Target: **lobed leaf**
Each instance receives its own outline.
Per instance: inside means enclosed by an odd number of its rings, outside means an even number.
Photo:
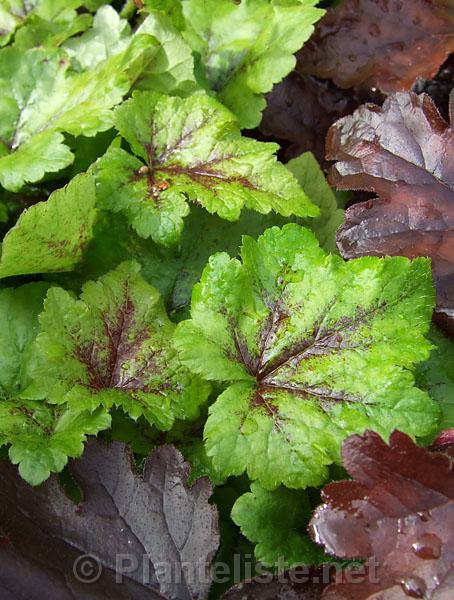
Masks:
[[[330,182],[340,189],[361,189],[376,193],[379,198],[351,206],[346,212],[346,222],[338,233],[338,242],[342,255],[349,258],[365,255],[404,255],[409,257],[426,256],[431,257],[437,291],[437,311],[454,320],[454,134],[452,128],[442,119],[429,96],[401,93],[388,97],[381,109],[373,105],[361,106],[353,115],[342,119],[331,127],[327,140],[327,157],[337,161],[330,173]],[[454,94],[450,101],[454,107]]]
[[[398,0],[347,0],[329,10],[317,26],[315,34],[298,56],[299,68],[306,73],[322,78],[333,79],[336,84],[344,88],[360,85],[364,87],[377,87],[386,93],[410,90],[418,78],[431,79],[454,48],[454,7],[450,0],[413,0],[409,3]]]
[[[324,488],[322,494],[324,502],[317,510],[311,522],[313,537],[329,552],[343,558],[360,557],[373,559],[374,577],[361,583],[344,581],[332,584],[323,595],[323,599],[370,599],[380,597],[404,598],[409,597],[447,598],[453,574],[453,556],[454,482],[452,459],[447,454],[429,451],[414,444],[410,438],[401,432],[393,432],[388,446],[375,432],[368,431],[362,436],[352,436],[343,443],[343,464],[354,480],[334,482]]]
[[[50,403],[66,404],[73,410],[93,410],[100,406],[120,406],[135,420],[141,415],[160,429],[169,429],[175,418],[195,418],[198,414],[198,407],[208,396],[209,386],[196,377],[192,376],[180,362],[171,344],[174,326],[168,318],[157,290],[145,282],[139,274],[140,266],[134,262],[121,264],[116,270],[105,275],[96,282],[88,282],[83,286],[80,300],[76,300],[70,293],[60,288],[51,288],[45,303],[45,309],[40,317],[41,331],[36,342],[37,364],[34,374],[36,382],[27,390],[28,398],[47,397]]]
[[[274,153],[277,148],[274,144],[264,144],[248,138],[242,138],[232,114],[216,101],[208,96],[198,95],[184,99],[165,96],[152,92],[137,93],[116,110],[115,117],[116,127],[129,144],[134,155],[114,145],[98,160],[95,171],[100,206],[116,212],[123,212],[139,235],[166,245],[174,244],[182,234],[183,218],[189,213],[188,198],[225,219],[232,221],[238,220],[243,207],[266,213],[272,210],[283,215],[316,216],[319,210],[311,203],[294,178],[283,165],[277,163]]]
[[[327,465],[337,460],[341,441],[349,434],[371,428],[387,435],[397,426],[413,435],[424,435],[434,430],[439,417],[439,408],[424,392],[415,388],[411,371],[416,363],[428,358],[429,343],[423,338],[428,329],[433,303],[430,269],[427,259],[377,258],[368,257],[346,263],[338,257],[324,254],[311,231],[290,223],[282,228],[271,227],[256,241],[244,236],[240,261],[222,253],[212,256],[193,292],[190,320],[178,324],[175,343],[183,362],[193,371],[210,380],[227,382],[228,386],[211,407],[205,430],[207,452],[222,476],[238,475],[247,470],[250,479],[258,479],[264,489],[274,489],[281,483],[293,489],[318,484],[327,476]]]

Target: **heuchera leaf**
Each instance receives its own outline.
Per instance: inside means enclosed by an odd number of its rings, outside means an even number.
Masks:
[[[134,38],[125,50],[98,64],[95,69],[77,73],[70,71],[67,53],[60,49],[34,48],[25,52],[13,47],[4,48],[0,52],[0,82],[4,95],[0,112],[0,185],[15,192],[25,183],[38,181],[47,173],[61,170],[72,162],[74,156],[64,142],[62,131],[75,135],[92,136],[111,127],[112,123],[111,108],[120,102],[145,66],[145,54],[148,63],[157,51],[158,42],[149,35],[141,35]]]
[[[84,4],[83,0],[2,0],[0,4],[0,46],[6,45],[16,29],[36,18],[51,25],[56,24],[66,24],[67,27],[77,16],[76,9]]]
[[[138,475],[131,455],[123,444],[115,443],[108,445],[90,439],[83,457],[71,463],[71,471],[83,494],[83,502],[77,506],[68,498],[55,477],[33,491],[17,477],[16,469],[4,461],[0,465],[0,528],[3,538],[0,547],[0,596],[6,600],[14,598],[77,600],[176,600],[207,599],[210,582],[210,566],[219,543],[217,511],[209,502],[212,487],[206,478],[197,480],[191,488],[187,484],[189,466],[172,446],[162,446],[146,460],[143,476]],[[93,579],[83,577],[91,566]]]
[[[431,79],[449,54],[454,51],[454,6],[450,0],[413,0],[407,3],[400,0],[346,0],[330,10],[317,26],[315,34],[300,53],[298,59],[300,70],[318,77],[331,79],[342,88],[361,84],[365,87],[377,87],[385,92],[410,90],[417,78]]]
[[[266,104],[263,94],[267,92],[294,68],[296,60],[293,55],[312,34],[314,24],[325,12],[315,6],[317,0],[289,0],[285,2],[278,0],[245,0],[239,3],[228,0],[188,0],[182,3],[186,24],[184,36],[200,60],[198,67],[200,79],[205,82],[206,87],[214,91],[221,102],[236,114],[242,128],[254,128],[259,124],[262,112]]]
[[[251,492],[242,495],[234,504],[231,515],[233,520],[241,529],[242,534],[255,543],[255,555],[257,560],[265,566],[288,567],[301,564],[313,565],[323,559],[323,552],[311,541],[306,532],[306,528],[312,511],[306,491],[300,490],[291,490],[284,487],[280,487],[273,491],[266,491],[256,482],[251,484]]]
[[[96,164],[97,189],[101,207],[125,213],[130,223],[142,237],[151,237],[156,242],[168,245],[177,242],[183,227],[183,218],[189,213],[188,198],[202,205],[210,212],[232,221],[238,219],[243,207],[266,213],[272,210],[283,215],[316,216],[319,211],[309,200],[289,171],[276,161],[274,153],[277,149],[276,144],[265,144],[241,136],[233,115],[214,99],[204,95],[198,95],[183,99],[150,92],[137,93],[115,111],[115,123],[118,130],[130,145],[134,155],[114,145]]]
[[[374,105],[366,105],[358,109],[353,115],[342,119],[332,126],[327,137],[327,158],[338,161],[330,173],[330,182],[340,189],[360,189],[377,193],[377,199],[354,205],[346,211],[346,222],[337,235],[342,255],[349,258],[364,255],[386,255],[427,256],[431,258],[437,290],[437,310],[454,320],[454,131],[441,117],[429,96],[399,93],[388,98],[381,109]],[[451,107],[454,111],[454,94],[451,95]]]
[[[72,179],[67,186],[52,193],[47,201],[36,204],[23,212],[15,226],[9,230],[2,243],[0,262],[0,278],[15,275],[41,273],[71,270],[79,262],[88,243],[91,238],[96,214],[95,204],[96,200],[94,182],[91,176],[83,174]]]
[[[352,436],[343,444],[343,464],[354,480],[330,483],[322,490],[323,503],[317,510],[311,524],[314,539],[323,545],[327,551],[343,558],[363,557],[372,558],[375,570],[374,577],[361,583],[343,582],[330,586],[322,597],[327,600],[363,600],[375,598],[448,598],[453,575],[454,547],[454,478],[452,458],[441,452],[431,452],[417,446],[406,434],[396,431],[391,435],[389,446],[375,433],[370,431],[361,436]]]
[[[193,292],[190,319],[179,324],[174,341],[182,359],[190,369],[210,380],[223,381],[230,384],[211,407],[205,430],[207,452],[222,475],[238,475],[247,470],[250,479],[258,479],[265,489],[273,489],[281,483],[292,489],[320,483],[327,476],[327,466],[338,458],[341,440],[351,433],[373,428],[387,435],[397,426],[416,436],[432,432],[439,416],[439,409],[426,393],[413,387],[413,364],[428,357],[429,344],[422,335],[427,332],[433,305],[430,266],[426,259],[387,258],[383,259],[368,257],[346,263],[339,257],[324,254],[310,230],[289,223],[282,228],[269,228],[257,241],[244,236],[240,262],[223,253],[212,256]]]
[[[329,581],[329,577],[325,577],[326,573],[322,568],[302,566],[273,576],[269,574],[258,576],[242,582],[234,586],[226,593],[222,596],[222,600],[321,600],[323,591]]]
[[[157,290],[145,282],[139,274],[140,266],[134,262],[121,264],[116,270],[105,275],[96,282],[88,282],[83,287],[80,301],[61,288],[52,288],[47,297],[44,311],[40,317],[41,330],[36,343],[38,365],[35,370],[36,385],[27,391],[28,397],[47,397],[50,402],[59,404],[66,403],[75,410],[94,409],[101,405],[109,408],[114,405],[121,406],[133,419],[143,415],[151,423],[162,429],[169,429],[175,418],[196,418],[200,404],[206,400],[210,386],[191,374],[180,362],[171,344],[174,326],[168,318]]]
[[[426,389],[430,396],[438,402],[442,412],[442,420],[439,426],[440,430],[454,426],[454,343],[447,338],[433,325],[429,335],[429,340],[433,343],[434,347],[428,360],[418,365],[415,374],[418,387]]]
[[[2,324],[0,331],[0,446],[9,444],[9,457],[14,464],[19,464],[19,472],[24,479],[32,485],[36,485],[48,478],[51,472],[61,471],[65,465],[69,456],[75,457],[81,455],[86,434],[94,434],[110,426],[110,418],[106,411],[101,409],[92,413],[84,412],[73,413],[64,407],[55,407],[41,401],[33,402],[22,400],[20,396],[21,392],[31,381],[30,368],[34,358],[33,342],[38,330],[38,314],[41,310],[48,285],[43,283],[33,283],[14,289],[0,289],[0,320]]]

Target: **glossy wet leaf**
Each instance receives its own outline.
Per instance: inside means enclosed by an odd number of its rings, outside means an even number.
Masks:
[[[306,73],[322,78],[332,79],[341,87],[360,85],[367,87],[377,87],[385,92],[410,90],[418,78],[431,79],[454,48],[454,6],[450,0],[413,0],[407,3],[400,0],[347,0],[330,9],[318,25],[315,34],[299,55],[299,68]]]
[[[238,475],[247,470],[250,479],[258,479],[264,488],[273,489],[281,483],[293,488],[319,484],[327,475],[327,465],[339,459],[340,442],[350,433],[370,427],[388,435],[397,425],[415,436],[434,430],[439,417],[439,408],[424,392],[415,388],[411,372],[416,363],[428,357],[429,344],[423,337],[428,329],[433,303],[429,262],[423,258],[412,262],[404,258],[366,258],[346,263],[339,257],[324,254],[311,231],[290,223],[281,229],[275,227],[267,230],[257,241],[244,236],[240,261],[222,253],[213,255],[193,291],[190,320],[179,323],[175,339],[182,360],[190,369],[208,379],[227,383],[228,387],[211,407],[205,430],[207,451],[221,475]]]
[[[399,93],[388,98],[381,109],[373,105],[366,105],[358,109],[353,115],[340,120],[330,130],[327,140],[327,157],[337,162],[330,172],[330,180],[338,189],[363,189],[378,194],[376,199],[354,205],[346,211],[346,221],[338,235],[338,243],[342,254],[348,258],[364,255],[386,255],[427,256],[431,257],[437,291],[437,310],[453,320],[454,314],[454,130],[442,119],[430,98],[426,95]],[[450,101],[454,107],[454,94]]]
[[[343,444],[343,463],[353,480],[330,483],[322,491],[323,503],[316,511],[311,523],[314,539],[323,545],[328,552],[342,558],[373,558],[374,576],[360,585],[348,581],[332,585],[323,596],[331,600],[355,598],[359,600],[386,597],[401,599],[412,597],[448,598],[444,594],[450,590],[449,582],[453,576],[454,542],[453,538],[454,502],[454,478],[452,458],[441,452],[431,452],[418,446],[405,434],[395,430],[388,446],[375,432],[367,432],[362,436],[352,436]]]

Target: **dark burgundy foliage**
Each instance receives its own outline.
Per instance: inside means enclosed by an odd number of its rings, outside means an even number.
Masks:
[[[360,85],[366,88],[375,87],[385,92],[410,90],[418,78],[431,79],[450,53],[454,51],[454,4],[448,0],[347,0],[327,12],[326,16],[317,24],[315,33],[299,54],[299,70],[316,77],[331,79],[340,87],[347,88]]]
[[[320,600],[329,576],[329,569],[313,567],[299,567],[273,577],[269,574],[256,577],[250,580],[245,581],[231,588],[222,598],[222,600]]]
[[[208,503],[212,487],[206,478],[197,480],[191,489],[187,485],[189,466],[174,446],[164,446],[155,451],[146,461],[143,478],[136,473],[130,452],[120,443],[105,444],[91,439],[82,458],[71,463],[71,470],[83,494],[84,501],[78,506],[68,499],[55,476],[39,487],[33,489],[19,477],[16,468],[7,461],[0,462],[0,531],[3,542],[0,546],[0,599],[5,600],[148,600],[186,600],[207,598],[210,581],[210,565],[218,547],[217,510]],[[184,572],[183,563],[193,564],[195,573]],[[123,583],[115,582],[123,571]]]
[[[437,310],[445,319],[445,328],[454,318],[454,133],[452,128],[443,120],[429,96],[410,93],[398,93],[388,98],[381,109],[373,104],[360,107],[353,115],[340,120],[330,129],[327,140],[327,158],[338,161],[331,170],[329,178],[331,183],[340,189],[359,189],[376,193],[379,198],[354,205],[347,210],[345,223],[338,232],[338,244],[344,258],[352,258],[367,255],[403,255],[413,258],[417,256],[430,256],[432,262],[437,292]],[[454,111],[454,92],[451,96],[451,110]]]
[[[329,165],[325,159],[325,140],[328,129],[336,120],[351,113],[360,105],[367,101],[382,102],[381,94],[362,93],[356,90],[343,90],[339,88],[331,81],[323,81],[303,73],[293,72],[285,79],[274,87],[267,97],[267,104],[260,127],[260,132],[267,137],[280,140],[284,149],[281,156],[282,160],[287,161],[307,151],[312,151],[323,167]]]
[[[405,434],[395,431],[388,446],[375,431],[349,437],[343,445],[343,464],[353,479],[330,483],[322,491],[323,504],[317,509],[310,524],[310,530],[314,539],[325,547],[326,551],[340,558],[370,558],[370,580],[359,584],[347,581],[345,572],[344,579],[329,586],[323,596],[324,600],[382,598],[403,599],[407,597],[447,599],[454,576],[454,478],[453,459],[444,452],[431,452],[418,446]]]

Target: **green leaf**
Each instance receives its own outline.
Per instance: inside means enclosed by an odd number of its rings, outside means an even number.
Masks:
[[[277,162],[274,153],[278,146],[242,137],[231,113],[209,96],[199,95],[185,99],[164,96],[151,92],[136,93],[115,111],[115,123],[118,130],[130,145],[134,156],[114,144],[96,165],[97,189],[101,207],[118,212],[123,212],[139,235],[166,245],[174,244],[180,236],[183,226],[183,219],[189,212],[187,198],[200,204],[209,211],[231,221],[238,220],[243,206],[265,214],[273,210],[283,215],[316,216],[319,211],[308,199],[294,178],[285,167]]]
[[[50,406],[43,401],[29,402],[19,398],[20,394],[31,382],[31,371],[35,355],[33,343],[39,328],[38,315],[42,308],[48,285],[43,283],[33,283],[14,289],[0,289],[0,317],[2,324],[0,331],[0,446],[10,444],[9,455],[12,462],[19,465],[19,471],[22,477],[32,485],[36,485],[48,478],[51,472],[57,472],[63,469],[69,456],[75,457],[81,455],[86,434],[96,434],[99,430],[107,428],[110,423],[110,416],[102,409],[92,414],[86,412],[75,414],[63,407]]]
[[[159,11],[169,19],[176,28],[180,30],[184,29],[185,24],[184,20],[181,0],[143,0],[144,10],[150,13],[153,13]]]
[[[233,506],[231,515],[234,522],[240,527],[242,534],[255,544],[255,555],[258,561],[264,565],[270,567],[289,568],[296,565],[303,564],[311,565],[322,561],[324,556],[323,552],[309,537],[306,531],[307,526],[312,514],[312,509],[306,492],[302,490],[291,490],[281,486],[273,491],[267,491],[256,482],[251,484],[251,491],[239,497]]]
[[[110,6],[107,5],[100,8],[97,12],[94,18],[92,27],[81,36],[70,40],[65,43],[63,47],[80,69],[78,70],[92,69],[108,58],[126,50],[131,40],[131,29],[127,20],[121,19],[117,12]]]
[[[50,21],[43,19],[37,15],[33,15],[28,18],[26,24],[17,31],[14,42],[14,47],[23,50],[39,47],[59,47],[69,38],[84,31],[89,28],[92,22],[92,17],[88,14],[83,14],[79,15],[75,12],[67,16],[64,20]]]
[[[207,452],[221,476],[238,475],[247,470],[250,479],[258,479],[264,488],[273,489],[281,483],[291,488],[320,484],[327,475],[327,466],[339,458],[340,443],[351,433],[372,429],[386,436],[395,428],[415,436],[430,434],[438,421],[439,409],[426,393],[414,387],[413,365],[428,358],[430,346],[424,335],[428,330],[434,303],[430,266],[428,259],[384,258],[366,257],[345,263],[340,257],[325,254],[310,231],[295,224],[268,229],[257,241],[244,236],[240,262],[223,253],[212,256],[193,292],[190,319],[179,324],[175,339],[182,361],[193,371],[209,380],[229,382],[229,386],[211,407],[205,430]]]
[[[52,193],[48,200],[34,205],[23,213],[14,227],[10,229],[3,241],[0,262],[0,277],[70,270],[80,261],[86,246],[91,237],[96,214],[95,203],[95,191],[92,177],[84,174],[76,177],[65,187]]]
[[[82,454],[87,435],[94,435],[110,426],[110,416],[103,407],[93,411],[72,411],[65,408],[53,406],[41,401],[25,401],[20,399],[0,402],[0,444],[10,444],[9,455],[11,462],[19,465],[19,472],[22,478],[32,485],[39,485],[49,477],[52,472],[60,472],[66,465],[69,457],[78,457]]]
[[[175,418],[190,419],[197,417],[199,405],[207,399],[210,386],[191,374],[180,362],[172,345],[174,326],[167,317],[158,291],[144,281],[139,273],[139,264],[125,263],[95,282],[84,284],[80,301],[61,288],[51,288],[45,303],[45,311],[40,315],[41,332],[37,339],[36,346],[38,364],[35,371],[36,384],[27,390],[27,398],[47,397],[50,402],[58,404],[66,403],[73,410],[93,410],[101,405],[107,407],[120,406],[135,420],[141,415],[160,429],[169,429]]]
[[[438,402],[442,412],[442,418],[439,428],[440,431],[454,427],[454,343],[447,338],[433,325],[428,339],[433,343],[433,349],[429,359],[417,367],[415,375],[418,387],[426,390],[432,398]]]
[[[144,34],[151,35],[159,41],[160,47],[150,67],[142,73],[135,86],[136,89],[146,90],[175,95],[188,95],[196,90],[198,86],[194,74],[194,61],[191,48],[185,41],[174,24],[175,17],[172,13],[152,10],[137,30],[137,35]]]
[[[228,0],[188,0],[182,3],[186,23],[185,38],[200,59],[198,66],[200,78],[208,88],[216,92],[218,99],[236,115],[242,128],[255,128],[259,123],[266,104],[264,93],[268,92],[293,69],[296,63],[294,53],[301,48],[314,30],[313,26],[325,12],[315,7],[318,0],[293,0],[286,2],[279,0],[245,0],[239,3]]]
[[[344,221],[344,210],[338,207],[338,203],[334,192],[327,182],[323,173],[314,155],[310,152],[306,152],[298,157],[289,161],[286,166],[296,178],[301,186],[308,196],[320,208],[320,216],[305,223],[315,234],[321,246],[325,251],[333,253],[338,253],[336,242],[336,233],[338,229]]]
[[[0,84],[4,90],[0,110],[0,184],[7,189],[17,191],[24,183],[38,181],[48,172],[57,172],[70,164],[74,158],[65,143],[61,131],[76,135],[92,136],[111,127],[112,123],[111,108],[119,103],[157,51],[158,43],[150,36],[142,35],[135,37],[126,50],[98,64],[95,69],[79,73],[70,72],[67,54],[61,49],[31,49],[25,52],[11,46],[0,51]]]
[[[77,18],[76,10],[83,4],[83,0],[0,0],[0,45],[5,45],[10,39],[15,30],[22,25],[31,21],[36,17],[51,24],[64,24],[69,25],[73,19]]]

